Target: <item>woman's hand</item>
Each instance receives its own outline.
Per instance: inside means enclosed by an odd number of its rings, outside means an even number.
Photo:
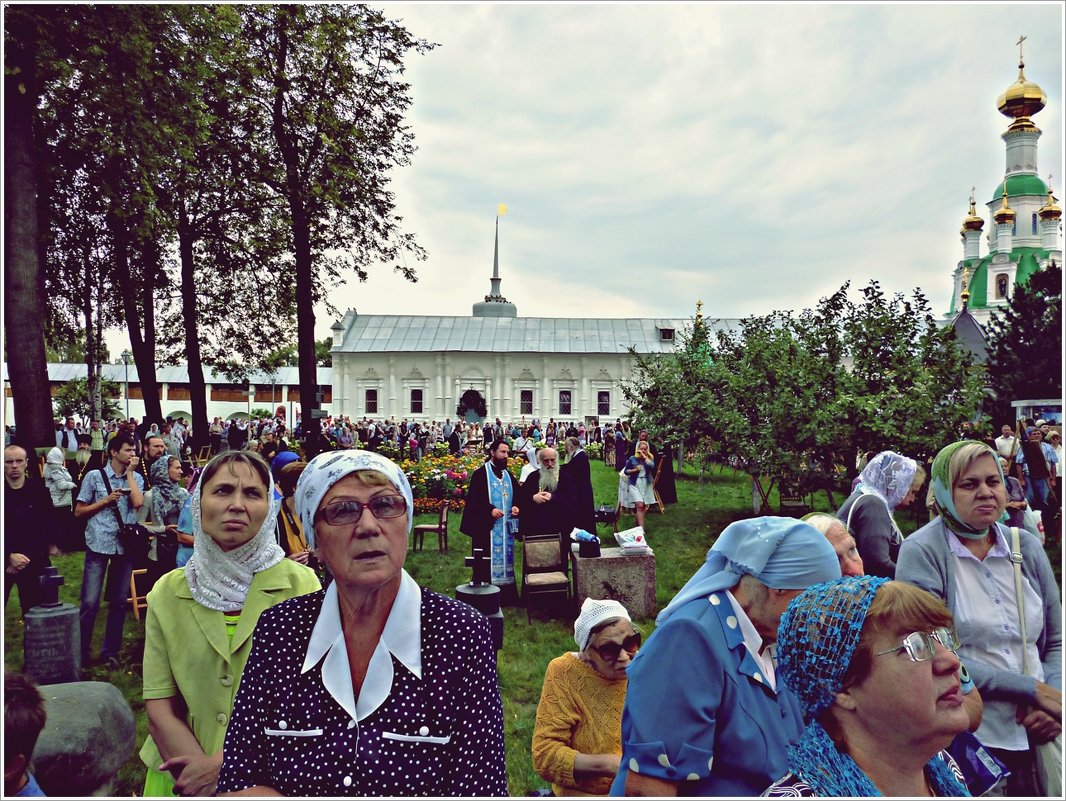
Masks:
[[[1061,723],[1062,711],[1062,695],[1060,691],[1050,686],[1043,682],[1037,681],[1036,688],[1035,705],[1038,710],[1042,711]]]
[[[617,773],[620,765],[621,755],[617,754],[585,754],[580,752],[575,755],[573,772],[574,778],[579,780],[604,776],[614,777]]]
[[[212,755],[187,755],[177,756],[167,760],[159,767],[159,771],[170,771],[175,778],[174,789],[179,795],[198,797],[215,795],[218,775],[222,764],[222,752]]]
[[[1018,722],[1026,728],[1032,740],[1038,744],[1048,742],[1061,734],[1062,730],[1061,723],[1045,712],[1034,709],[1025,714],[1025,708],[1019,710],[1018,717]]]
[[[297,553],[291,554],[288,558],[302,565],[307,565],[310,554],[310,550],[305,550]]]

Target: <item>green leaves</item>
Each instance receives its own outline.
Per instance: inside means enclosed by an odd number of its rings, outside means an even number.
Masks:
[[[968,355],[958,349],[949,332],[937,329],[923,295],[886,297],[876,281],[861,289],[859,303],[848,300],[848,285],[799,314],[779,312],[742,319],[736,331],[719,330],[713,338],[700,315],[681,333],[674,353],[637,359],[633,380],[623,391],[639,423],[659,437],[678,441],[702,459],[713,448],[715,460],[731,464],[756,476],[771,476],[793,491],[806,493],[831,484],[841,468],[852,469],[857,451],[893,449],[924,461],[954,436],[959,423],[972,417],[981,395],[980,373],[972,369]]]

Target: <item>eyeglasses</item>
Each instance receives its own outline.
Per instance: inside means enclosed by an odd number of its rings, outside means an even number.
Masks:
[[[638,632],[628,637],[620,644],[616,642],[608,642],[598,646],[591,646],[599,655],[603,659],[608,662],[616,662],[620,657],[622,650],[624,650],[631,656],[636,653],[641,643],[641,634]]]
[[[921,662],[933,659],[935,655],[935,646],[934,641],[939,643],[948,650],[954,652],[958,651],[962,644],[955,630],[948,627],[938,627],[929,632],[914,632],[906,636],[900,645],[894,648],[873,654],[877,656],[897,653],[901,650],[905,650],[912,661]]]
[[[323,520],[331,525],[342,525],[354,523],[359,520],[364,509],[369,509],[375,518],[382,519],[396,518],[406,513],[406,501],[402,495],[394,494],[376,496],[365,503],[359,501],[348,499],[328,504],[320,509],[316,516],[316,520]]]

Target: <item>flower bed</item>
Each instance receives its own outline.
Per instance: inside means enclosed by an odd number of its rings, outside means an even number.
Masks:
[[[428,456],[419,461],[404,460],[398,464],[407,476],[412,488],[416,513],[434,513],[439,511],[441,502],[447,501],[453,511],[460,511],[465,505],[470,475],[485,462],[481,455],[447,456]],[[509,459],[509,467],[513,476],[517,476],[523,465],[524,459]]]

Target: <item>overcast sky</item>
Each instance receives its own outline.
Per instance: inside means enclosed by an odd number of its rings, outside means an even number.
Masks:
[[[963,254],[958,232],[974,185],[980,214],[1006,169],[1002,135],[1010,121],[996,110],[996,98],[1017,78],[1018,37],[1024,34],[1025,75],[1045,90],[1049,104],[1033,121],[1041,130],[1038,169],[1063,198],[1063,7],[1059,4],[840,5],[598,4],[387,4],[375,6],[439,48],[407,60],[414,101],[409,117],[418,147],[411,166],[393,174],[398,211],[429,255],[412,286],[384,265],[370,265],[370,278],[331,293],[337,306],[369,314],[466,314],[489,291],[497,204],[510,206],[500,223],[501,290],[523,316],[690,317],[700,298],[709,317],[736,317],[811,306],[850,279],[854,288],[876,277],[888,291],[923,290],[941,316],[949,307],[952,270]],[[328,336],[333,317],[318,309],[318,337]]]

